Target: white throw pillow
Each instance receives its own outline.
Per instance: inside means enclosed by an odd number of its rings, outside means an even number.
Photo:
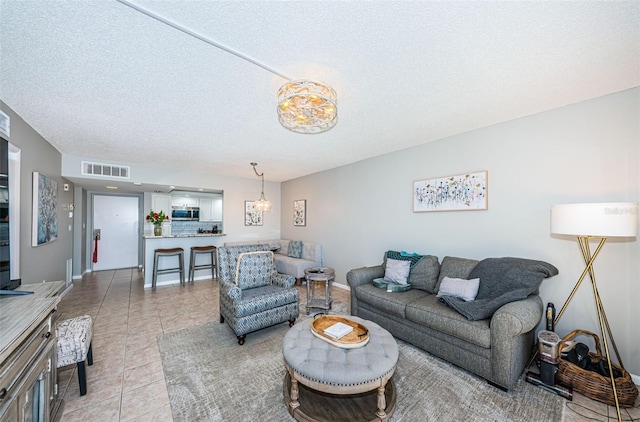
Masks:
[[[410,271],[410,266],[411,262],[407,260],[401,260],[387,259],[384,279],[385,281],[392,282],[403,285],[406,285]]]
[[[441,282],[437,297],[448,296],[452,296],[460,298],[466,301],[474,301],[478,293],[480,279],[478,278],[468,280],[457,278],[450,278],[445,276]]]

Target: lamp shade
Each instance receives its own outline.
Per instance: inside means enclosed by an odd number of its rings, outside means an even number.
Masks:
[[[551,234],[582,236],[607,237],[633,237],[637,236],[638,220],[638,203],[584,203],[582,204],[566,204],[551,206]]]

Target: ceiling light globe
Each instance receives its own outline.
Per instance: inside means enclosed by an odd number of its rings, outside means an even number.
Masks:
[[[337,122],[337,95],[332,88],[320,82],[307,80],[299,80],[297,81],[289,82],[281,87],[278,92],[278,105],[277,109],[279,121],[283,127],[296,133],[311,134],[324,132],[334,127]]]

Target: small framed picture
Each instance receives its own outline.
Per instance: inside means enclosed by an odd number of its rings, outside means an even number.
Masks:
[[[263,226],[263,212],[255,210],[254,205],[254,201],[245,201],[245,209],[244,222],[245,226]]]
[[[303,199],[299,200],[293,200],[293,226],[306,226],[306,200]]]

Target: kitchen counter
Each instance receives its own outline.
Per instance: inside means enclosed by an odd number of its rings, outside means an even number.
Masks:
[[[200,237],[213,237],[226,236],[226,234],[220,233],[196,233],[192,234],[181,234],[162,236],[147,235],[143,236],[143,238],[148,239],[171,238],[177,238]]]
[[[185,234],[162,236],[157,236],[147,235],[143,236],[144,244],[144,263],[143,267],[144,275],[144,287],[149,289],[152,285],[154,249],[177,248],[179,247],[184,249],[184,261],[185,283],[188,279],[191,247],[196,246],[223,246],[222,238],[227,235],[220,233],[196,233],[194,234]],[[180,273],[158,274],[157,286],[180,283]],[[173,267],[177,266],[176,257],[161,258],[158,268],[160,269]],[[208,279],[212,276],[210,270],[200,270],[195,272],[194,279]],[[202,254],[197,257],[197,264],[204,263],[208,256]]]

